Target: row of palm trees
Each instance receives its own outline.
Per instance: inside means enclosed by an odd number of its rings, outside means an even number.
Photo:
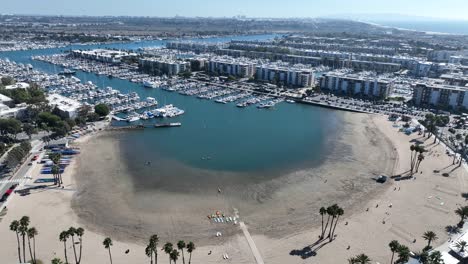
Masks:
[[[71,238],[72,245],[73,249],[75,263],[78,264],[81,262],[82,252],[83,241],[84,229],[80,227],[76,228],[75,227],[71,227],[67,230],[62,231],[59,235],[59,240],[63,243],[64,247],[64,251],[65,263],[69,263],[68,259],[67,250],[67,241]],[[79,244],[79,250],[77,254],[76,244]],[[77,238],[78,242],[75,242],[75,235]]]
[[[30,219],[28,216],[24,216],[19,220],[13,220],[10,225],[10,230],[15,232],[17,240],[18,259],[19,263],[27,263],[26,250],[27,252],[26,242],[27,240],[31,264],[37,264],[36,253],[35,238],[38,234],[36,227],[29,227],[30,223]],[[63,242],[65,263],[58,258],[55,258],[51,263],[60,264],[70,264],[74,261],[75,264],[81,264],[83,243],[84,229],[80,227],[79,228],[71,227],[67,230],[62,231],[59,235],[59,240]],[[176,247],[170,242],[165,243],[161,250],[168,254],[169,262],[176,264],[182,254],[182,263],[185,264],[185,259],[184,250],[189,253],[188,264],[191,264],[192,253],[196,248],[193,242],[186,243],[182,240],[177,242]],[[157,258],[158,254],[157,250],[159,241],[159,237],[156,235],[152,235],[145,250],[146,255],[150,258],[150,263],[153,264],[153,256],[155,264],[157,264]],[[103,244],[108,251],[110,262],[112,264],[112,259],[111,248],[113,245],[112,239],[108,237],[104,239]],[[73,258],[70,262],[69,260],[67,249],[67,243],[69,240],[72,244],[73,252]],[[76,245],[79,245],[78,250]]]
[[[468,206],[464,206],[456,209],[455,212],[459,217],[460,215],[460,222],[458,223],[458,227],[463,227],[465,220],[468,215]]]
[[[319,210],[319,212],[321,216],[322,227],[322,231],[320,237],[318,237],[322,240],[325,239],[325,234],[329,225],[329,229],[327,237],[331,243],[332,239],[333,240],[336,227],[337,224],[340,216],[344,215],[344,210],[336,204],[333,204],[333,205],[326,208],[322,206]],[[324,227],[324,215],[328,215],[326,223]],[[330,221],[331,218],[331,223]]]
[[[18,259],[20,263],[27,263],[26,252],[26,241],[27,239],[29,249],[30,259],[33,264],[37,264],[36,255],[35,238],[38,234],[37,228],[33,227],[29,227],[30,221],[29,216],[24,216],[19,220],[15,220],[11,222],[10,226],[10,230],[16,233],[18,255]],[[21,236],[22,243],[20,243],[20,238]],[[31,248],[31,240],[33,245]]]
[[[429,252],[432,248],[431,243],[439,238],[437,236],[433,231],[428,231],[423,234],[423,238],[428,241],[427,245],[419,255],[419,259],[420,263],[427,264],[442,264],[442,254],[438,251],[434,251],[429,254]],[[398,264],[405,263],[409,261],[410,253],[410,249],[406,246],[401,244],[396,240],[392,240],[388,245],[392,253],[390,264]],[[347,260],[349,264],[366,264],[371,263],[371,259],[367,255],[363,254],[360,254]],[[397,258],[395,260],[395,254]]]

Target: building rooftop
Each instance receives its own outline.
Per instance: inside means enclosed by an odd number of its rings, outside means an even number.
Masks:
[[[48,102],[49,100],[49,105],[58,107],[61,110],[67,112],[74,111],[81,107],[81,103],[77,101],[58,94],[50,94],[47,98]]]

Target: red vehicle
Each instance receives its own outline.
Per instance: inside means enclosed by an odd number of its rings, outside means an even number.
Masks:
[[[34,155],[32,159],[30,160],[35,161],[39,158],[39,155]]]
[[[0,199],[0,203],[1,202],[7,201],[5,200],[12,194],[14,190],[18,185],[19,184],[15,184],[9,187],[9,188],[3,195]]]

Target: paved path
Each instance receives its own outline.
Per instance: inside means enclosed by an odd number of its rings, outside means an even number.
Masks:
[[[264,262],[261,255],[256,246],[244,222],[240,222],[240,226],[247,240],[255,259],[257,264],[264,264]]]

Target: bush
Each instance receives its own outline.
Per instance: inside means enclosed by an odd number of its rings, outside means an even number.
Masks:
[[[107,116],[110,112],[110,111],[109,107],[105,104],[99,104],[95,106],[95,113],[102,117],[103,116]]]

